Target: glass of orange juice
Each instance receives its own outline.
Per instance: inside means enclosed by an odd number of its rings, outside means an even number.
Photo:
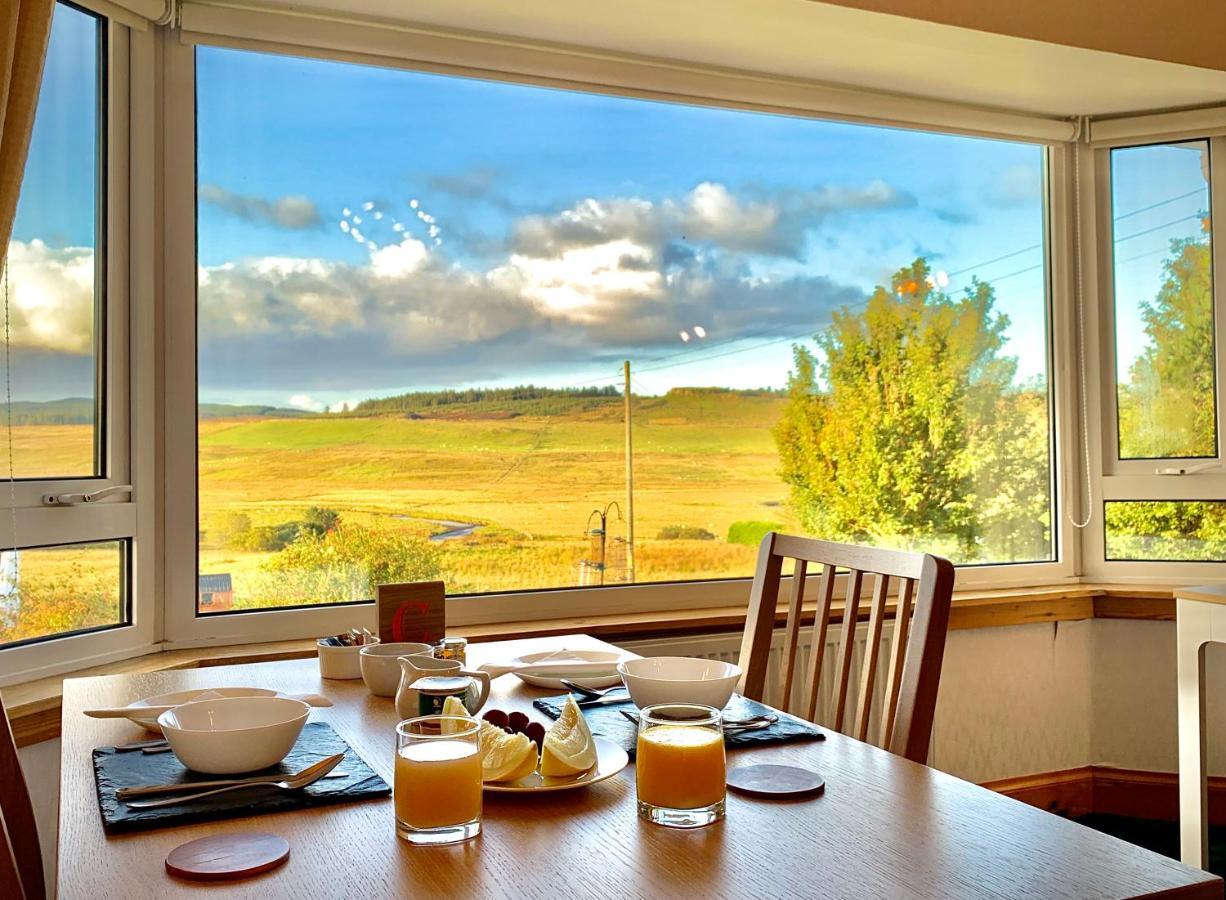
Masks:
[[[396,726],[396,754],[394,778],[394,800],[397,835],[411,843],[434,845],[469,840],[480,833],[482,805],[482,766],[478,737],[480,722],[465,717],[432,715],[403,721]]]
[[[703,826],[722,819],[725,813],[726,767],[721,711],[705,705],[673,703],[650,706],[640,710],[636,757],[637,803],[640,817],[657,824],[686,828]]]

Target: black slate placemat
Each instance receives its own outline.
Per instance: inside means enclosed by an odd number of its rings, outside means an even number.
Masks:
[[[115,797],[118,789],[143,785],[215,780],[238,776],[208,775],[189,771],[172,753],[148,754],[137,751],[118,752],[113,748],[98,748],[93,751],[94,773],[104,827],[108,833],[121,833],[219,819],[308,808],[389,795],[391,789],[326,722],[307,723],[289,755],[279,765],[255,774],[294,773],[328,756],[344,752],[345,757],[334,770],[349,773],[346,778],[324,778],[299,791],[285,791],[275,788],[254,786],[199,800],[152,809],[132,809]]]
[[[777,715],[779,720],[766,729],[735,732],[727,735],[725,741],[728,746],[749,746],[824,738],[820,729],[811,723],[735,693],[724,710],[725,717],[736,719],[769,714]],[[592,733],[619,745],[633,758],[636,752],[637,726],[623,715],[621,710],[636,713],[636,708],[627,697],[626,702],[581,709]],[[560,716],[562,707],[568,695],[535,699],[532,704],[554,720]]]

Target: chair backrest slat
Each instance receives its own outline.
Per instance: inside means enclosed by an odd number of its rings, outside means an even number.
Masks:
[[[793,585],[786,624],[783,660],[784,684],[781,699],[782,708],[790,712],[795,663],[798,649],[802,610],[807,574],[807,560],[796,560],[793,575]]]
[[[0,854],[11,854],[11,867],[18,873],[26,900],[42,900],[46,895],[42,858],[32,805],[22,770],[12,729],[2,699],[0,699],[0,828],[8,840],[0,840]],[[0,864],[0,869],[10,868],[8,864]]]
[[[854,736],[863,741],[868,739],[869,722],[879,656],[879,646],[886,613],[886,605],[888,596],[889,576],[877,574],[871,603],[858,699],[858,708]]]
[[[806,674],[799,684],[799,708],[815,721],[823,694],[822,677],[836,573],[846,570],[845,600],[834,672],[828,725],[867,741],[880,661],[880,646],[889,609],[891,583],[899,587],[894,629],[886,669],[879,735],[884,748],[922,763],[927,760],[954,579],[953,565],[946,559],[924,554],[847,545],[771,532],[762,541],[741,648],[742,692],[750,698],[763,700],[778,605],[783,559],[795,560],[795,573],[789,599],[784,638],[781,707],[789,708],[797,677],[794,671],[800,655],[799,640],[807,577],[812,567],[821,566]],[[871,575],[875,582],[869,606],[866,644],[859,676],[854,722],[847,708],[865,575]]]
[[[915,583],[915,579],[903,579],[899,590],[891,648],[889,666],[886,678],[882,717],[881,746],[889,746],[893,736],[895,715],[897,710],[898,696],[907,648],[911,614],[911,606]]]
[[[843,624],[836,673],[833,728],[838,731],[843,732],[850,672],[855,641],[855,632],[857,627],[863,572],[857,569],[852,569],[848,572],[843,617]]]
[[[818,598],[811,638],[808,668],[804,682],[807,698],[804,717],[811,721],[815,719],[820,694],[819,685],[823,662],[837,568],[828,564],[823,566],[819,583]]]

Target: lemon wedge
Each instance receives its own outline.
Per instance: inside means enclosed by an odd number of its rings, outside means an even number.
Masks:
[[[590,770],[597,762],[597,754],[593,737],[581,712],[572,697],[568,697],[559,717],[546,734],[543,744],[540,768],[542,775],[550,777],[576,775]]]
[[[536,745],[524,734],[509,734],[489,722],[482,722],[479,735],[484,781],[491,782],[515,780],[535,771],[537,759]]]

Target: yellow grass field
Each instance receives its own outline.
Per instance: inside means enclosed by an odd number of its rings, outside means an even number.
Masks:
[[[595,409],[550,415],[453,414],[422,418],[398,415],[289,418],[206,418],[199,423],[200,573],[230,573],[240,607],[272,553],[231,550],[223,530],[236,513],[247,516],[254,527],[296,521],[310,506],[337,510],[343,522],[406,530],[425,539],[449,528],[443,522],[477,524],[470,535],[438,542],[449,593],[465,593],[576,585],[579,561],[592,556],[586,532],[590,513],[612,501],[626,504],[623,410],[619,402]],[[659,398],[636,398],[633,414],[637,582],[751,575],[756,549],[726,541],[730,524],[748,519],[792,525],[771,431],[785,401],[777,393],[676,391]],[[39,475],[89,459],[92,434],[88,426],[22,426],[14,431],[18,474]],[[706,530],[714,539],[658,539],[668,525]],[[624,523],[611,523],[612,537],[625,535]]]

